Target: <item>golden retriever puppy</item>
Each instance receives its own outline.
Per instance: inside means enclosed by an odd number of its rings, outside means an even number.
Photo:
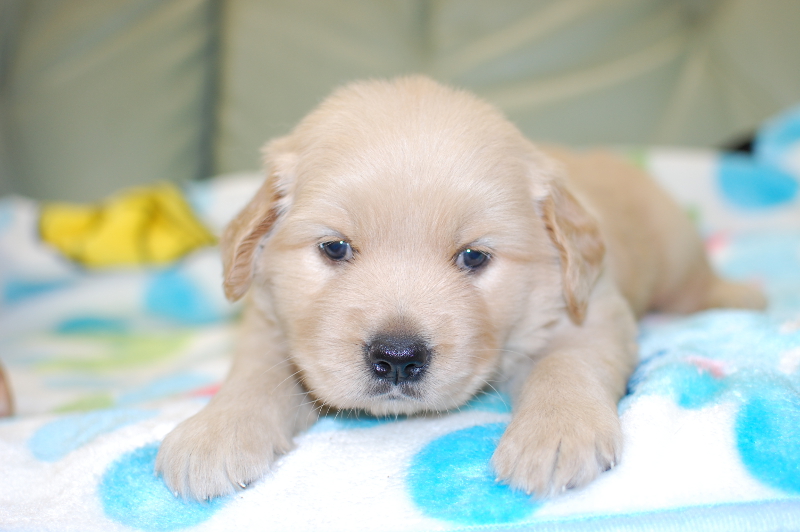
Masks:
[[[267,179],[254,198],[229,225],[222,239],[225,293],[232,300],[248,297],[242,333],[230,373],[220,391],[201,412],[180,424],[164,440],[155,465],[173,492],[203,499],[228,493],[261,478],[278,455],[291,449],[293,436],[315,420],[317,408],[364,409],[377,415],[443,411],[460,406],[490,381],[506,382],[514,398],[513,417],[491,460],[501,481],[540,497],[585,484],[618,462],[623,442],[616,408],[637,359],[636,318],[649,309],[689,312],[715,306],[759,307],[765,303],[757,290],[719,280],[709,268],[700,239],[680,209],[639,170],[603,152],[580,153],[534,147],[498,110],[468,93],[447,88],[421,76],[394,80],[355,83],[335,92],[285,137],[270,142],[264,149]]]

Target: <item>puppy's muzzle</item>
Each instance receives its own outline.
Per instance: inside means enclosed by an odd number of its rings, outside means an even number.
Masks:
[[[394,384],[409,383],[419,380],[425,372],[431,357],[431,351],[426,342],[417,336],[378,336],[366,345],[366,356],[374,377],[381,381]]]

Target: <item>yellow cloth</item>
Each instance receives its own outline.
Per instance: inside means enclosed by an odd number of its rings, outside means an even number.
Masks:
[[[46,204],[41,208],[40,231],[43,240],[57,248],[70,258],[90,267],[100,267],[151,263],[162,264],[172,261],[199,247],[214,244],[215,239],[196,217],[178,189],[167,183],[128,190],[110,198],[98,205],[81,205],[65,203]]]

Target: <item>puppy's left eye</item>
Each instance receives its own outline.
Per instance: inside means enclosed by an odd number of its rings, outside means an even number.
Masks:
[[[490,256],[484,252],[468,248],[459,253],[456,258],[456,264],[459,268],[470,271],[477,271],[488,264]]]
[[[341,240],[339,241],[324,242],[319,245],[320,249],[325,256],[331,260],[338,262],[349,261],[353,256],[352,246],[346,241]]]

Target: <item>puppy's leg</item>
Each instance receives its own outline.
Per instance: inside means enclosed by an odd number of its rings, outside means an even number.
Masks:
[[[674,280],[674,285],[668,287],[666,296],[662,295],[654,305],[657,310],[671,312],[689,313],[714,308],[764,309],[767,304],[767,300],[761,291],[753,285],[725,280],[716,275],[698,244],[693,260],[687,260],[674,269],[682,274]],[[691,236],[698,239],[696,235]]]
[[[513,417],[492,458],[498,479],[530,494],[545,496],[585,484],[618,462],[622,446],[622,437],[616,404],[625,391],[627,380],[636,362],[635,321],[629,307],[618,294],[612,293],[590,304],[588,317],[582,326],[563,324],[555,333],[547,353],[536,362],[516,399]]]
[[[719,278],[715,278],[712,285],[709,289],[704,304],[704,308],[730,308],[753,309],[760,310],[765,308],[767,304],[767,300],[761,291],[754,286],[742,283],[736,283]]]
[[[161,473],[168,487],[175,493],[201,500],[230,493],[262,477],[276,457],[292,448],[292,437],[315,420],[316,415],[294,373],[295,369],[281,349],[275,328],[252,308],[245,315],[245,333],[239,346],[229,375],[220,390],[202,411],[178,425],[163,441],[156,460],[156,471]]]

